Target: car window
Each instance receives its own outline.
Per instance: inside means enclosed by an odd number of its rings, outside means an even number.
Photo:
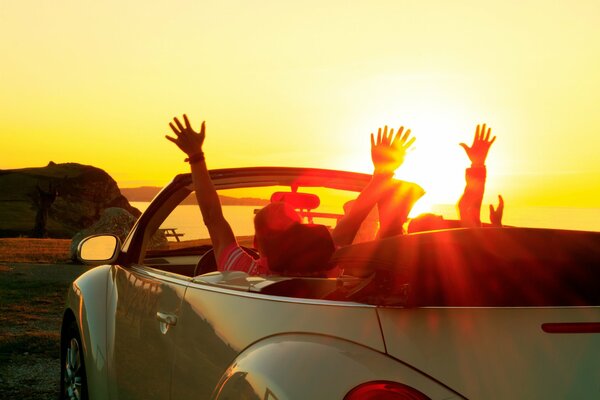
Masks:
[[[324,188],[302,188],[293,193],[289,187],[275,186],[269,187],[234,189],[228,189],[217,191],[220,197],[225,218],[230,224],[235,235],[241,245],[251,246],[253,242],[254,227],[253,220],[255,213],[271,201],[272,196],[275,202],[293,194],[300,194],[300,203],[310,195],[317,200],[313,203],[301,204],[296,208],[304,223],[322,224],[333,230],[339,220],[349,208],[353,199],[357,196],[356,192]],[[177,205],[167,217],[163,220],[149,245],[149,249],[180,249],[186,247],[206,245],[211,245],[208,231],[203,222],[195,194],[192,192]],[[367,220],[372,228],[372,235],[362,232],[361,239],[372,238],[378,226],[376,209]]]
[[[150,244],[149,249],[167,249],[171,250],[211,244],[209,233],[203,222],[202,216],[194,193],[192,193],[179,203],[161,223],[155,235],[157,240],[153,240]],[[252,221],[254,210],[261,207],[261,203],[267,203],[257,198],[254,202],[220,194],[222,200],[224,217],[230,222],[238,240],[245,244],[252,243],[253,227]]]
[[[222,205],[225,218],[230,224],[238,242],[242,246],[252,248],[254,240],[254,214],[271,201],[281,201],[292,202],[294,207],[302,218],[302,222],[308,224],[322,224],[332,231],[348,209],[359,193],[351,191],[318,187],[291,188],[284,186],[266,186],[264,187],[225,189],[218,191]],[[182,198],[162,220],[152,224],[158,227],[151,235],[146,244],[144,264],[166,269],[165,265],[188,264],[186,275],[194,276],[191,265],[196,264],[201,255],[211,248],[211,240],[207,229],[204,224],[194,191]],[[378,228],[377,214],[376,209],[365,222],[362,229],[357,235],[357,241],[373,240]]]

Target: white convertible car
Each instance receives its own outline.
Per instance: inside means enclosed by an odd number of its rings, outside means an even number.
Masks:
[[[63,399],[262,399],[266,400],[535,399],[600,399],[600,233],[522,228],[451,229],[373,240],[378,221],[372,215],[363,225],[355,243],[336,251],[327,266],[344,272],[336,277],[250,276],[241,272],[216,272],[209,239],[192,194],[191,176],[179,174],[150,204],[123,243],[111,235],[92,236],[81,243],[79,259],[98,266],[78,278],[69,290],[61,337],[61,395]],[[252,255],[252,214],[269,200],[291,199],[306,223],[334,227],[344,212],[343,205],[355,197],[370,179],[370,175],[330,170],[290,168],[242,168],[210,171],[221,197],[225,213],[240,241]]]

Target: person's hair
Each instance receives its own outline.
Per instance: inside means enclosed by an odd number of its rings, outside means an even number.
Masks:
[[[268,247],[268,243],[273,241],[279,235],[292,225],[301,223],[301,218],[292,207],[285,203],[281,202],[274,202],[268,204],[257,212],[254,218],[254,226],[255,230],[254,245],[260,252],[269,252]]]
[[[267,205],[257,212],[254,218],[254,224],[256,235],[261,236],[268,237],[282,232],[294,224],[301,223],[301,219],[297,212],[292,207],[285,203],[281,202],[275,202]]]
[[[263,252],[262,256],[266,258],[270,270],[281,275],[311,275],[320,273],[328,268],[328,262],[335,249],[330,233],[324,225],[307,225],[301,224],[301,219],[297,212],[288,204],[281,202],[275,202],[269,204],[256,213],[254,220],[255,230],[255,241],[259,248]]]
[[[264,248],[269,268],[273,272],[281,275],[294,276],[319,276],[323,274],[330,268],[329,261],[335,249],[331,235],[325,226],[316,224],[295,224],[266,242]]]

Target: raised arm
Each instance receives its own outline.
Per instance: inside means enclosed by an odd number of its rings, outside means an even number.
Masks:
[[[492,226],[498,227],[502,227],[502,222],[504,206],[504,201],[502,196],[498,194],[498,199],[499,203],[497,208],[495,208],[491,203],[489,206],[490,222]]]
[[[165,137],[176,145],[189,157],[185,160],[190,163],[193,182],[196,197],[202,214],[203,220],[208,229],[217,261],[223,250],[231,244],[236,243],[235,237],[229,224],[224,218],[219,198],[210,178],[207,168],[204,155],[202,148],[205,138],[205,122],[203,122],[199,132],[193,130],[188,118],[185,114],[183,115],[184,125],[176,117],[169,125],[176,136],[175,138],[167,135]]]
[[[485,189],[486,173],[485,162],[490,148],[497,137],[490,138],[491,132],[491,128],[486,128],[486,124],[477,126],[472,145],[469,147],[464,143],[460,143],[471,162],[471,167],[466,169],[465,175],[466,183],[465,190],[458,203],[458,206],[461,222],[465,227],[477,227],[481,226],[480,211]]]
[[[383,194],[391,189],[391,183],[394,172],[403,162],[407,152],[414,142],[416,138],[410,138],[410,129],[404,131],[404,127],[400,127],[394,137],[394,129],[389,130],[386,125],[383,129],[379,128],[377,138],[371,132],[371,156],[374,167],[373,177],[357,198],[348,214],[341,219],[332,233],[334,243],[338,246],[351,244],[362,223]]]

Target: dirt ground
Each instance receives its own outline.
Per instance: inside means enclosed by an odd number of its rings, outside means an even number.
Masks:
[[[67,289],[74,279],[91,267],[71,264],[37,264],[6,262],[0,262],[0,399],[32,399],[41,400],[58,398],[60,373],[60,326]]]

